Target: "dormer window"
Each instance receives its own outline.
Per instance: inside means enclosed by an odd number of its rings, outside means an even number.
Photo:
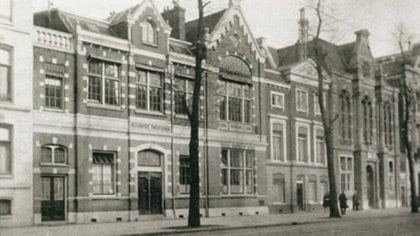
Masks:
[[[156,45],[157,43],[157,34],[156,29],[154,25],[151,21],[146,21],[143,23],[142,32],[142,39],[143,43]]]

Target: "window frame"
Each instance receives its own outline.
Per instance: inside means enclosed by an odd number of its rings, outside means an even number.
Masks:
[[[287,162],[287,138],[287,131],[286,127],[287,123],[287,120],[283,119],[270,119],[270,124],[271,150],[271,161],[276,162]],[[275,124],[279,124],[282,125],[282,134],[283,146],[281,149],[283,152],[283,160],[279,159],[278,159],[273,155],[275,154],[274,149],[274,135],[275,137],[274,130],[274,126]]]
[[[62,145],[54,144],[46,144],[48,145],[43,145],[41,148],[41,152],[40,161],[41,165],[55,165],[60,166],[64,165],[64,166],[68,165],[68,151],[66,147]],[[55,150],[57,149],[63,149],[64,153],[64,162],[62,163],[57,163],[55,160]],[[41,159],[43,159],[43,149],[46,148],[50,149],[51,153],[51,162],[45,162]]]
[[[109,151],[95,150],[93,151],[92,152],[92,176],[91,174],[92,182],[92,186],[91,193],[94,197],[101,196],[116,196],[117,194],[117,190],[116,186],[117,184],[117,156],[117,152]],[[112,193],[105,193],[103,187],[104,183],[103,172],[103,166],[106,165],[101,163],[95,164],[94,161],[94,155],[96,154],[100,154],[98,155],[105,154],[111,154],[113,155],[111,167],[111,175],[112,189]],[[101,183],[102,192],[98,193],[94,193],[94,184],[95,186],[94,179],[94,165],[100,165],[101,167]]]
[[[319,202],[318,191],[319,191],[318,188],[317,178],[316,175],[310,175],[308,181],[307,186],[308,184],[308,203],[313,204],[317,203]],[[314,187],[314,191],[311,196],[311,187],[312,183]],[[310,197],[314,197],[314,199],[310,199],[312,198]]]
[[[277,173],[272,174],[272,182],[273,186],[281,186],[282,188],[282,196],[277,196],[278,192],[274,192],[274,190],[278,190],[281,188],[277,189],[273,188],[273,204],[275,205],[279,205],[286,204],[286,196],[285,175],[282,173],[277,172]],[[277,201],[277,197],[281,199],[281,201]],[[279,184],[278,182],[274,180],[278,180]]]
[[[14,58],[14,49],[12,46],[5,44],[0,43],[0,50],[5,51],[9,56],[9,61],[7,65],[5,64],[0,64],[1,67],[4,67],[8,69],[7,74],[7,94],[5,98],[0,97],[0,102],[13,102],[13,84],[14,80],[13,78]]]
[[[143,68],[136,68],[136,76],[140,76],[140,73],[145,73],[146,77],[146,84],[139,82],[139,79],[136,79],[135,84],[135,107],[136,111],[138,111],[150,113],[163,114],[164,112],[164,108],[165,98],[164,96],[165,92],[164,79],[164,75],[163,73],[158,71],[150,70]],[[160,88],[160,103],[159,105],[160,109],[159,111],[153,110],[151,108],[151,88]],[[146,108],[141,108],[143,107],[138,106],[140,99],[139,101],[138,94],[138,89],[141,87],[145,87],[146,91]],[[151,86],[150,79],[150,73],[156,74],[159,75],[160,79],[160,87],[155,86]]]
[[[233,122],[245,124],[252,124],[253,119],[252,96],[252,84],[242,83],[225,79],[221,79],[220,82],[223,83],[222,90],[218,89],[219,113],[219,120],[229,122]],[[231,104],[230,103],[230,99],[240,99],[241,106],[240,107],[240,121],[238,120],[231,119],[231,114],[234,109],[230,109]],[[241,94],[240,98],[237,96],[230,95],[229,92],[230,86],[240,86],[241,90],[240,89]],[[246,91],[245,87],[248,87],[249,97],[245,95]],[[246,110],[246,102],[249,102],[248,113]],[[225,116],[222,119],[222,113]]]
[[[298,88],[294,89],[296,90],[295,94],[296,98],[296,111],[304,113],[308,113],[309,111],[309,94],[308,90],[306,90],[302,88]],[[302,97],[299,95],[305,95],[305,104],[303,104],[303,101],[299,101]],[[305,107],[300,107],[299,104],[302,106],[304,106]],[[303,94],[298,94],[301,93]]]
[[[244,195],[255,195],[255,151],[251,150],[234,148],[222,148],[221,161],[221,188],[222,186],[221,194],[226,195],[231,195],[235,196]],[[232,175],[233,171],[242,171],[242,183],[242,192],[232,192],[232,185],[237,185],[232,183]],[[232,152],[242,153],[242,166],[232,166]],[[248,153],[252,153],[252,167],[247,166],[248,163],[247,159]],[[249,193],[248,184],[247,174],[251,171],[251,183],[250,187],[251,191]],[[227,154],[226,158],[227,162],[225,167],[223,161],[223,154],[225,151]],[[226,172],[226,176],[223,176],[224,172]],[[223,179],[226,181],[226,185],[225,185]],[[241,161],[239,158],[239,164]],[[225,186],[227,187],[225,192]]]
[[[314,114],[317,115],[321,115],[321,110],[319,104],[319,95],[316,93],[314,93]],[[326,107],[327,103],[327,98],[325,90],[323,93],[324,100],[323,101],[324,108],[328,108]]]
[[[188,194],[190,194],[190,178],[189,174],[190,170],[190,159],[188,155],[179,155],[179,170],[178,168],[179,173],[179,177],[178,181],[179,185],[179,194],[183,195]],[[187,163],[187,165],[183,164],[181,160],[186,161]],[[183,169],[183,171],[180,170]]]
[[[314,148],[314,164],[323,165],[327,165],[327,159],[326,148],[325,135],[323,127],[315,125],[314,128],[313,136]],[[318,149],[319,137],[318,132],[321,132],[322,134],[323,142],[322,140],[323,145],[324,163],[321,162],[318,155]]]
[[[284,93],[274,91],[270,91],[270,98],[271,108],[275,108],[279,109],[284,110],[284,102],[285,104],[284,97],[285,99]],[[278,100],[274,99],[276,96],[281,97],[281,104],[275,104],[275,102],[273,102]]]
[[[341,191],[348,192],[350,192],[354,190],[354,159],[352,156],[346,155],[339,155],[340,159],[340,167],[339,165],[340,172],[340,185]],[[345,170],[342,169],[342,161],[344,157],[345,163]],[[345,184],[345,188],[343,191],[343,184],[342,179],[343,181],[343,174],[345,177],[345,181],[344,186]],[[351,168],[352,169],[349,169],[348,162],[350,160],[352,165]],[[349,177],[350,174],[350,179]]]
[[[63,85],[64,81],[62,77],[55,76],[47,74],[44,80],[45,102],[44,104],[46,109],[59,110],[63,110],[64,108],[64,87]],[[60,91],[61,95],[59,99],[60,99],[60,103],[58,108],[58,106],[54,106],[48,105],[47,90],[47,80],[55,80],[60,81]],[[50,99],[58,100],[57,99],[57,97],[54,97]],[[52,85],[50,86],[54,86],[56,85]]]
[[[6,23],[11,24],[13,23],[14,13],[13,15],[14,5],[14,1],[10,0],[8,0],[9,4],[9,15],[8,17],[0,14],[0,23]]]
[[[156,46],[157,46],[158,36],[158,32],[156,24],[148,17],[142,24],[141,26],[142,30],[142,43],[147,45]],[[153,41],[150,41],[150,34],[152,31]]]
[[[13,143],[14,137],[14,129],[12,125],[6,124],[0,124],[0,129],[4,129],[8,130],[9,134],[9,141],[0,141],[1,145],[2,144],[8,145],[8,170],[5,171],[7,172],[1,173],[0,171],[0,178],[5,177],[7,178],[13,176],[14,170],[13,159],[14,161],[14,151],[13,153],[14,145],[14,141]]]
[[[393,160],[389,160],[388,163],[388,182],[389,180],[388,187],[388,191],[390,192],[394,192],[395,190],[395,184],[394,180],[395,172],[395,165]]]
[[[296,150],[295,161],[298,163],[310,163],[311,155],[311,146],[310,137],[311,133],[310,128],[310,124],[306,123],[298,122],[296,122],[295,128],[295,136]],[[299,155],[299,146],[300,148],[299,141],[299,128],[302,127],[306,129],[307,130],[306,137],[306,142],[307,148],[306,146],[307,161],[305,162],[304,160],[300,160]]]
[[[87,100],[92,103],[99,104],[105,106],[117,107],[121,106],[121,82],[122,84],[121,75],[121,64],[114,62],[104,60],[96,59],[92,59],[88,61],[88,73]],[[108,103],[106,102],[107,98],[107,90],[106,83],[109,79],[114,82],[118,80],[118,88],[113,91],[118,91],[118,95],[113,99],[117,100],[116,104]],[[91,94],[90,92],[91,84],[91,78],[100,79],[100,100],[90,98]],[[106,64],[116,66],[117,77],[106,76]],[[96,74],[90,71],[90,63],[100,63],[101,67],[101,74]]]

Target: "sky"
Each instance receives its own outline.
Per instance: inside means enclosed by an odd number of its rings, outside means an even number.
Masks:
[[[411,43],[420,42],[420,27],[417,26],[420,21],[420,0],[325,0],[324,18],[327,25],[321,37],[337,44],[342,44],[356,40],[354,32],[361,29],[368,29],[370,33],[370,46],[375,57],[397,53],[398,49],[393,34],[397,26],[402,23],[406,26],[413,38]],[[315,25],[314,8],[314,0],[242,0],[241,6],[247,21],[255,37],[266,37],[269,44],[275,47],[285,47],[297,42],[298,32],[299,8],[305,7],[307,16],[311,25]],[[48,1],[52,2],[54,7],[75,14],[96,19],[105,19],[113,11],[118,12],[142,2],[144,0],[33,0],[34,13],[48,8]],[[179,4],[186,9],[187,20],[196,18],[197,6],[196,0],[179,0]],[[212,3],[205,9],[207,14],[227,7],[229,0],[208,0]],[[153,0],[160,11],[173,5],[171,0]]]

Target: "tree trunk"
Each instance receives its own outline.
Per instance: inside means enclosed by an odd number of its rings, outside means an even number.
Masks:
[[[331,199],[330,206],[330,217],[335,218],[341,217],[340,216],[340,214],[338,206],[337,195],[337,188],[335,175],[334,146],[334,139],[332,131],[328,128],[324,133],[325,133],[326,148],[327,158],[328,173],[329,181],[330,195]],[[328,124],[331,125],[333,124]]]
[[[416,184],[415,173],[414,164],[415,164],[413,159],[412,152],[411,144],[409,142],[406,146],[405,144],[406,154],[408,159],[409,169],[411,194],[411,212],[413,213],[417,213],[419,212],[417,199],[416,194],[416,189],[415,182]]]
[[[197,33],[196,51],[195,79],[191,112],[188,113],[191,129],[189,149],[190,171],[190,195],[189,206],[188,227],[200,227],[201,223],[200,216],[200,189],[199,182],[200,184],[199,173],[199,147],[200,103],[200,93],[202,78],[202,61],[205,55],[204,35],[203,22],[203,5],[202,0],[198,0],[198,5],[199,15]]]

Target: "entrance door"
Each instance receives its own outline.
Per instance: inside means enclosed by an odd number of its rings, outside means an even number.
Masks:
[[[42,177],[42,191],[41,212],[43,221],[56,221],[65,219],[65,212],[64,189],[64,177],[50,176]]]
[[[406,190],[404,186],[401,186],[401,203],[403,207],[407,206],[406,197]]]
[[[374,204],[374,175],[373,170],[371,166],[368,166],[366,170],[367,186],[368,207],[373,208]]]
[[[162,214],[162,180],[160,172],[139,172],[138,177],[138,205],[140,214]]]
[[[304,208],[304,198],[303,183],[297,183],[297,204],[298,208],[303,210]]]

